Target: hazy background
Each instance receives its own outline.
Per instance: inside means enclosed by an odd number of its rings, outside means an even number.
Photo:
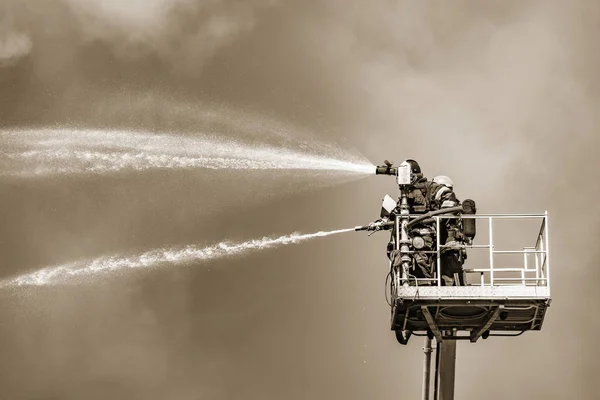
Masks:
[[[279,123],[350,148],[355,147],[372,160],[416,158],[429,178],[442,173],[452,176],[459,198],[476,198],[481,213],[550,211],[554,298],[543,331],[458,345],[456,396],[462,399],[593,399],[598,363],[594,342],[598,328],[598,200],[600,81],[597,42],[600,32],[600,3],[591,1],[454,1],[450,2],[382,1],[186,1],[0,0],[0,124],[6,127],[60,125],[196,132],[211,118],[227,127],[225,135],[260,135],[261,130],[276,131]],[[414,338],[406,348],[397,344],[389,326],[389,309],[382,294],[386,272],[385,237],[347,234],[197,267],[146,272],[98,284],[10,291],[0,294],[0,397],[14,399],[313,399],[418,398],[421,389],[422,341]],[[255,202],[261,190],[274,193],[280,184],[273,177],[209,172],[160,172],[110,176],[0,181],[0,243],[3,277],[84,257],[177,244],[199,243],[349,227],[376,219],[383,194],[395,194],[393,181],[378,177]]]

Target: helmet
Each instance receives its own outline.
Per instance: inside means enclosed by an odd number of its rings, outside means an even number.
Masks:
[[[408,159],[404,161],[409,164],[410,164],[411,168],[411,172],[414,174],[419,174],[421,173],[421,169],[419,165],[415,160],[411,159]]]
[[[453,188],[453,183],[451,179],[447,176],[441,175],[439,175],[433,178],[433,182],[437,183],[438,184],[447,186],[449,188]]]

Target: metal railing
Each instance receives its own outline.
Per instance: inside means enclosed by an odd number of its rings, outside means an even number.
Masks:
[[[437,238],[436,242],[437,272],[437,277],[433,279],[437,285],[441,286],[441,255],[442,249],[450,246],[440,245],[440,229],[441,221],[453,218],[484,220],[488,223],[488,243],[463,245],[470,257],[474,251],[486,251],[488,255],[488,266],[482,265],[472,268],[468,268],[470,263],[466,261],[463,269],[466,278],[471,278],[478,275],[477,279],[467,285],[494,286],[518,285],[523,286],[550,286],[550,269],[548,217],[547,210],[544,214],[500,214],[478,215],[446,216],[435,216]],[[527,220],[538,219],[542,221],[534,241],[535,245],[518,249],[496,249],[494,242],[494,222],[500,220]],[[516,255],[522,253],[522,264],[511,262],[509,266],[500,266],[496,264],[497,257],[501,255]],[[474,243],[478,241],[476,236]]]
[[[432,217],[435,222],[436,240],[436,248],[432,251],[421,251],[419,252],[434,254],[435,260],[436,276],[431,278],[400,277],[397,273],[394,277],[392,285],[398,287],[403,284],[414,282],[418,285],[426,283],[442,287],[441,271],[442,261],[442,250],[452,246],[446,245],[440,245],[440,234],[443,221],[450,219],[475,219],[478,226],[480,221],[487,222],[487,231],[488,239],[487,243],[480,243],[482,234],[477,234],[472,244],[463,244],[454,250],[465,249],[469,259],[463,264],[464,280],[468,286],[550,286],[550,268],[549,245],[548,212],[542,214],[499,214],[477,215],[441,215]],[[494,228],[500,220],[505,221],[510,220],[523,222],[527,220],[531,221],[536,219],[540,221],[539,229],[532,230],[532,236],[521,238],[534,246],[524,246],[517,249],[497,249],[495,241],[497,233]],[[512,261],[507,264],[498,261],[499,257],[508,255],[517,256],[522,255],[518,262]],[[516,232],[514,227],[504,232],[504,237],[508,237],[523,234],[523,230]],[[484,259],[472,261],[473,256],[481,252],[487,253]],[[396,232],[397,237],[396,246],[399,242],[398,226]]]

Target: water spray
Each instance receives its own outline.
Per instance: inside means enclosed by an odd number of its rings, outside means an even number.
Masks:
[[[94,259],[46,268],[0,282],[0,287],[23,286],[38,286],[69,283],[67,282],[107,272],[124,272],[128,270],[156,268],[161,266],[174,265],[183,265],[222,258],[236,256],[252,251],[278,247],[285,245],[298,243],[316,238],[354,231],[354,228],[329,231],[324,231],[308,234],[293,233],[289,235],[274,238],[270,236],[238,243],[221,242],[204,248],[198,245],[190,245],[178,248],[168,248],[158,249],[131,256],[107,256]]]
[[[10,130],[0,131],[0,140],[3,145],[0,160],[6,164],[4,174],[22,176],[74,174],[85,173],[102,174],[153,169],[200,169],[245,170],[300,170],[329,171],[359,175],[375,174],[375,166],[365,159],[328,146],[315,145],[299,151],[283,148],[247,143],[210,134],[187,136],[171,134],[153,134],[125,131],[76,130],[58,129],[42,129],[38,130]]]

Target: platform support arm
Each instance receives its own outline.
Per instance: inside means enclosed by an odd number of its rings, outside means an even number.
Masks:
[[[426,320],[432,332],[438,343],[441,343],[443,339],[442,335],[435,322],[427,306],[421,306],[421,309]]]
[[[500,305],[495,307],[488,317],[484,324],[477,330],[473,330],[470,337],[470,342],[475,343],[484,332],[489,329],[489,328],[497,318],[500,312],[504,309],[504,305]]]

